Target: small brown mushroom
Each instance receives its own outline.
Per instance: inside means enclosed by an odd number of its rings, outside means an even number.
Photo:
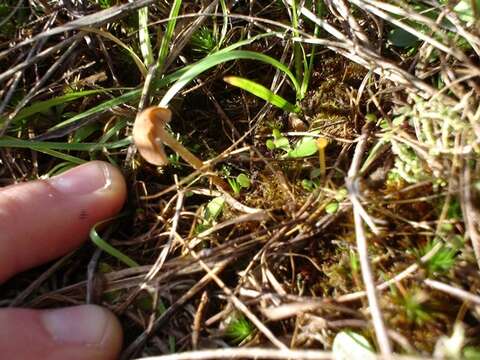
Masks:
[[[133,127],[133,140],[140,154],[148,163],[159,166],[168,164],[168,159],[164,151],[163,142],[156,140],[159,136],[159,131],[163,131],[165,124],[171,120],[171,112],[169,109],[157,107],[150,107],[138,114]]]
[[[320,137],[316,140],[316,144],[319,152],[319,155],[320,175],[323,180],[324,176],[325,178],[326,170],[325,149],[328,144],[328,140],[324,137]]]
[[[171,119],[172,114],[168,108],[160,107],[149,107],[138,114],[133,127],[133,140],[143,158],[151,164],[159,166],[168,164],[168,159],[165,153],[163,145],[167,145],[195,169],[200,171],[204,166],[204,162],[194,155],[175,139],[165,130],[165,126]],[[216,175],[210,175],[213,183],[218,186],[224,189],[228,189],[228,184]]]

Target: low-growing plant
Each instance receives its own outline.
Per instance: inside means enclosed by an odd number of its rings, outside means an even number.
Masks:
[[[280,150],[284,152],[283,156],[289,158],[301,158],[311,156],[317,153],[318,149],[317,143],[315,137],[304,136],[297,142],[292,146],[288,138],[282,135],[278,129],[273,129],[272,132],[273,139],[267,139],[266,145],[269,150]]]
[[[205,26],[201,26],[192,36],[190,40],[190,44],[192,51],[196,53],[200,56],[206,56],[216,48],[218,43],[216,38],[213,32],[209,27]]]
[[[421,326],[428,322],[432,321],[435,318],[426,304],[429,298],[428,294],[424,291],[417,288],[412,288],[405,290],[405,289],[392,286],[390,290],[394,301],[404,313],[408,322]]]
[[[226,336],[231,342],[235,344],[239,344],[249,339],[253,336],[255,329],[252,323],[241,314],[236,314],[230,319],[225,332]]]
[[[457,249],[446,245],[442,245],[440,249],[428,260],[423,264],[429,276],[430,275],[434,275],[441,274],[447,272],[454,266],[458,252]],[[416,252],[418,257],[419,258],[430,252],[435,246],[440,243],[440,240],[436,239],[438,240],[429,241]]]
[[[241,194],[240,193],[242,189],[247,189],[250,187],[251,183],[249,178],[246,174],[242,173],[237,176],[238,177],[232,178],[232,177],[227,179],[227,180],[235,195]]]
[[[222,196],[218,196],[209,201],[205,207],[203,212],[202,221],[198,224],[196,228],[196,232],[199,233],[203,231],[208,229],[214,225],[217,219],[221,214],[224,208],[225,200]]]

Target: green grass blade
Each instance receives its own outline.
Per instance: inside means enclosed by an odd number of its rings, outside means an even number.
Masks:
[[[287,100],[271,91],[271,90],[260,84],[251,80],[239,77],[233,76],[224,77],[224,81],[231,85],[238,87],[260,98],[285,111],[292,113],[296,113],[300,112],[300,108],[287,101]]]
[[[239,48],[243,46],[248,45],[258,40],[266,37],[275,36],[284,36],[284,34],[280,32],[270,32],[266,33],[262,33],[251,37],[247,39],[241,40],[218,51],[214,54],[226,53]]]
[[[60,123],[49,129],[49,131],[57,130],[72,124],[87,117],[109,110],[113,107],[127,103],[137,101],[141,95],[142,89],[135,89],[115,98],[106,101],[82,113],[76,115]],[[153,92],[164,87],[169,84],[177,80],[188,71],[189,67],[185,67],[176,71],[173,73],[163,78],[153,82],[152,91]]]
[[[73,101],[79,98],[86,97],[92,95],[107,92],[103,89],[101,90],[87,90],[83,91],[75,92],[53,98],[48,100],[35,102],[31,105],[23,109],[14,117],[13,122],[21,121],[35,114],[46,111],[55,106]],[[1,117],[0,124],[6,119],[2,118]]]
[[[44,153],[53,157],[54,157],[67,161],[67,162],[79,165],[87,162],[87,161],[74,156],[69,155],[55,150],[50,149],[40,148],[36,147],[38,148],[31,148],[36,151]]]
[[[96,223],[92,228],[89,235],[92,242],[102,250],[118,260],[123,263],[130,267],[136,267],[141,266],[129,257],[118,250],[109,244],[102,238],[98,234],[96,230],[97,227],[112,220],[117,219],[121,217],[126,215],[125,213],[118,216]]]
[[[130,137],[120,140],[108,143],[101,144],[97,143],[72,143],[37,141],[17,139],[9,136],[0,137],[0,148],[4,147],[7,148],[25,148],[38,151],[53,150],[82,151],[97,151],[105,149],[114,149],[126,147],[131,144],[131,139]]]
[[[148,7],[145,7],[138,10],[139,28],[139,35],[140,49],[142,56],[144,60],[144,63],[147,68],[154,62],[154,58],[151,44],[150,37],[148,30]]]
[[[48,131],[52,131],[57,130],[64,127],[72,124],[79,120],[86,118],[95,114],[104,112],[114,107],[128,102],[137,99],[140,95],[141,90],[138,89],[133,91],[126,93],[120,96],[104,102],[87,110],[68,119],[50,128]]]
[[[223,17],[223,23],[222,28],[220,33],[220,37],[218,43],[218,50],[222,45],[226,37],[227,32],[228,28],[228,9],[226,5],[225,0],[221,0],[219,1],[221,6]]]
[[[302,56],[303,52],[301,48],[302,44],[297,41],[295,41],[293,45],[294,49],[294,56],[295,72],[297,80],[302,79],[303,75],[302,68],[302,64],[304,63],[304,59]],[[297,37],[299,36],[298,30],[299,24],[298,15],[297,0],[291,0],[292,23],[292,27],[295,29],[293,33],[294,36]],[[297,93],[297,97],[299,97],[299,93]]]
[[[297,93],[300,91],[300,86],[295,77],[285,64],[267,55],[255,52],[242,50],[234,50],[227,52],[218,52],[208,56],[191,66],[166,93],[160,102],[160,106],[167,106],[173,97],[186,85],[200,74],[209,69],[219,64],[230,61],[244,59],[260,61],[271,65],[285,73],[292,83]]]
[[[47,178],[52,177],[61,173],[67,171],[72,168],[76,166],[76,165],[69,162],[63,162],[58,164],[48,171],[42,178]]]
[[[127,126],[127,120],[125,119],[120,119],[117,123],[104,134],[97,142],[102,144],[107,142],[110,138],[123,129]]]
[[[169,16],[170,20],[168,21],[166,30],[161,42],[158,60],[159,69],[158,70],[160,74],[163,69],[163,65],[165,62],[175,27],[177,18],[179,13],[182,2],[181,0],[175,0],[171,7],[171,10]]]
[[[72,124],[89,116],[106,111],[115,106],[121,105],[125,103],[137,101],[140,97],[142,89],[136,89],[128,92],[113,99],[108,100],[90,109],[52,127],[49,131],[57,130]],[[49,109],[54,106],[75,100],[79,98],[104,92],[112,89],[105,89],[101,90],[88,90],[69,94],[33,104],[29,107],[22,110],[14,120],[22,120],[32,115]],[[154,81],[152,88],[153,91],[160,89],[177,80],[187,72],[193,65],[188,65],[161,79]],[[217,52],[219,54],[231,51],[239,47],[247,45],[255,41],[265,37],[272,36],[279,33],[272,32],[258,35],[246,40],[240,41],[228,47]],[[0,117],[0,124],[3,120]]]
[[[312,45],[310,53],[310,57],[304,71],[304,75],[302,81],[300,95],[302,100],[304,98],[308,90],[309,85],[314,66],[315,54],[317,48],[316,45]],[[324,10],[323,7],[324,5],[322,0],[317,0],[315,5],[317,16],[322,19]],[[315,24],[314,31],[314,37],[317,38],[320,36],[320,26],[317,24]]]

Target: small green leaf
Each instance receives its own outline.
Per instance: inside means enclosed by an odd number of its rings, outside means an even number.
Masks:
[[[311,192],[315,190],[316,186],[315,182],[311,180],[307,179],[303,179],[301,183],[302,188],[307,191]]]
[[[285,137],[281,137],[279,138],[274,140],[274,144],[275,148],[280,149],[287,151],[290,150],[290,145],[288,139]]]
[[[202,26],[193,34],[190,40],[190,44],[192,51],[204,56],[214,50],[217,45],[217,41],[214,35],[212,30],[207,26]]]
[[[473,22],[475,19],[475,14],[478,14],[478,11],[480,11],[480,0],[460,0],[454,8],[453,10],[455,11],[460,19],[466,22]],[[475,9],[473,7],[474,5]]]
[[[326,205],[325,209],[326,213],[331,214],[332,214],[336,213],[339,207],[339,203],[337,201],[333,201]]]
[[[267,139],[266,143],[266,147],[270,150],[274,150],[276,147],[274,141],[275,140],[269,139]]]
[[[249,188],[251,184],[250,180],[246,174],[242,173],[237,176],[236,180],[241,187],[245,188]]]
[[[339,202],[343,201],[347,196],[348,194],[348,192],[346,188],[342,188],[338,190],[337,189],[335,196],[335,200]]]
[[[365,115],[365,120],[368,122],[373,122],[371,123],[377,122],[378,118],[377,117],[374,113],[369,113]]]
[[[255,328],[251,322],[242,315],[238,315],[232,318],[229,323],[226,329],[226,335],[234,344],[238,344],[247,339],[255,332]]]
[[[288,157],[292,158],[296,158],[307,157],[317,153],[318,150],[315,139],[310,137],[304,137],[296,144],[295,148],[288,153]]]
[[[219,196],[211,200],[207,205],[204,218],[205,218],[205,220],[210,222],[216,220],[220,214],[222,212],[225,201],[223,197]]]
[[[273,135],[274,139],[278,139],[282,137],[282,135],[279,129],[275,128],[272,131],[272,137]]]
[[[397,27],[393,28],[388,34],[388,39],[391,44],[397,47],[403,48],[407,48],[415,46],[419,41],[419,39],[415,36],[401,28]]]

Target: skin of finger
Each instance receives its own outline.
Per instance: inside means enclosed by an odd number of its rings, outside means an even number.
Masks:
[[[3,359],[29,360],[34,359],[57,360],[110,360],[117,359],[121,349],[122,343],[122,332],[121,327],[118,321],[112,313],[105,309],[101,310],[108,313],[109,319],[105,328],[103,335],[98,344],[75,344],[56,341],[43,325],[41,320],[43,312],[49,310],[15,309],[0,309],[0,357]],[[94,305],[85,305],[92,307]]]
[[[124,178],[118,169],[108,164],[111,180],[110,187],[85,195],[67,195],[56,190],[48,181],[38,180],[7,187],[0,190],[0,283],[16,273],[61,256],[74,249],[87,239],[91,227],[97,222],[115,215],[123,206],[126,196],[126,186]]]

